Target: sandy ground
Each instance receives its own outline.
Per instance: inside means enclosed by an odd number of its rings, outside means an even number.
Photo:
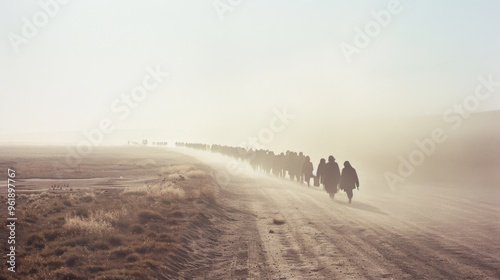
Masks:
[[[21,146],[17,147],[0,147],[0,167],[2,174],[0,174],[0,194],[5,194],[7,182],[7,168],[15,169],[17,179],[16,188],[20,191],[25,192],[49,190],[53,185],[64,186],[68,189],[97,188],[109,189],[136,186],[140,186],[154,182],[161,178],[165,168],[172,165],[178,165],[192,159],[177,153],[166,153],[155,148],[133,147],[94,147],[92,154],[81,158],[81,163],[76,164],[71,161],[66,161],[67,151],[64,147],[26,147]]]
[[[191,223],[182,237],[183,246],[159,274],[166,279],[466,279],[500,279],[500,191],[495,187],[479,190],[472,186],[464,188],[435,184],[405,185],[392,192],[385,191],[365,174],[360,174],[361,191],[355,191],[353,204],[349,205],[345,193],[339,193],[333,202],[324,191],[261,174],[245,172],[231,177],[229,183],[220,185],[217,191],[217,207],[208,209],[206,213]],[[54,168],[50,161],[62,161],[64,153],[54,156],[53,151],[34,149],[36,161],[25,160],[30,156],[10,155],[8,161],[2,159],[0,167],[14,166],[22,179],[19,188],[27,191],[34,188],[48,189],[54,182],[67,183],[73,188],[86,187],[112,188],[144,183],[161,179],[162,167],[191,160],[194,165],[200,163],[193,158],[166,151],[157,154],[154,149],[135,151],[125,150],[116,157],[116,152],[111,156],[102,151],[88,165],[84,162],[78,170],[61,171],[61,178],[53,178],[46,173]],[[184,150],[173,150],[193,156],[217,170],[224,171],[229,158]],[[32,167],[46,161],[47,170]],[[88,178],[85,171],[91,169],[95,173],[93,178]],[[2,150],[3,159],[7,158],[8,151]],[[274,218],[284,224],[273,223]]]
[[[433,185],[404,185],[394,192],[377,192],[361,174],[361,191],[355,191],[353,204],[349,205],[345,193],[338,194],[334,202],[321,190],[304,186],[263,175],[242,174],[232,177],[229,183],[221,187],[219,202],[226,209],[223,218],[213,217],[222,234],[215,237],[217,242],[200,246],[208,257],[193,261],[193,267],[180,273],[186,278],[205,279],[441,279],[500,279],[500,198],[498,188],[481,190],[471,188],[459,189],[453,186]],[[201,153],[189,152],[222,171],[229,159],[209,157]],[[285,221],[282,225],[273,224],[273,219]]]

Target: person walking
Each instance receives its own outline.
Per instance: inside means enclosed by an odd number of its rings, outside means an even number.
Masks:
[[[302,173],[303,166],[305,162],[305,157],[303,153],[301,152],[299,152],[297,159],[295,167],[296,165],[297,182],[303,184],[304,180],[303,171]]]
[[[306,155],[305,160],[302,166],[302,173],[303,177],[307,183],[308,187],[310,186],[310,178],[314,176],[313,173],[313,165],[311,161],[309,156],[307,156]]]
[[[314,185],[317,187],[319,187],[321,183],[322,184],[324,185],[325,169],[326,161],[323,157],[319,162],[316,173],[316,177],[314,179]]]
[[[347,194],[349,201],[349,203],[351,203],[353,195],[353,189],[356,188],[359,190],[359,182],[356,170],[352,167],[349,161],[345,161],[344,163],[344,167],[342,171],[340,182],[340,189],[344,190]]]
[[[340,172],[338,164],[335,162],[335,158],[334,157],[330,155],[328,159],[328,163],[325,165],[324,174],[324,181],[325,189],[332,199],[333,199],[336,193],[337,193],[337,189],[340,179]]]

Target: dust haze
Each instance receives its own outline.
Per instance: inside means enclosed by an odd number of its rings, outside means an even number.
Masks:
[[[0,5],[0,112],[0,181],[1,219],[7,224],[0,232],[3,262],[0,268],[0,279],[500,279],[500,54],[498,2],[380,0],[293,2],[287,1],[159,1],[77,1],[45,0],[41,1],[3,1]]]

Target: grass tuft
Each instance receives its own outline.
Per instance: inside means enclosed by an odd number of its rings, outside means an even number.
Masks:
[[[112,236],[108,238],[108,243],[113,246],[119,246],[123,244],[123,243],[122,239],[116,236]]]
[[[69,267],[73,267],[78,266],[81,262],[81,258],[80,256],[75,254],[71,254],[71,255],[66,257],[65,262],[66,266]]]
[[[146,223],[150,221],[159,221],[163,220],[163,216],[160,214],[156,212],[149,210],[144,210],[138,213],[138,215],[139,220],[142,224]]]
[[[108,233],[113,230],[112,224],[116,222],[123,216],[128,214],[125,210],[117,211],[111,211],[97,210],[90,213],[89,217],[86,218],[78,216],[67,216],[65,219],[65,223],[63,227],[67,232],[72,233],[95,234],[99,234]]]
[[[186,194],[184,190],[178,187],[172,182],[166,182],[166,183],[154,185],[150,185],[139,187],[129,187],[124,190],[122,194],[125,195],[138,195],[158,199],[180,200],[185,198]]]
[[[31,235],[30,235],[27,240],[27,244],[28,246],[32,246],[35,248],[39,249],[43,249],[45,246],[45,240],[40,234],[36,233]]]

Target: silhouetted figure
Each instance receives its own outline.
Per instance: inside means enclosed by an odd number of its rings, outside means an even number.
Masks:
[[[314,179],[315,184],[314,185],[318,187],[322,184],[324,185],[324,177],[326,162],[327,161],[323,158],[322,158],[317,168],[315,180]]]
[[[274,152],[270,151],[267,151],[264,158],[264,164],[265,172],[268,174],[270,174],[272,169],[272,165],[275,157]]]
[[[299,151],[299,155],[298,155],[295,167],[296,169],[297,180],[299,183],[303,183],[304,182],[304,178],[302,170],[304,162],[305,162],[305,157],[303,153]]]
[[[302,173],[304,178],[307,183],[308,186],[310,186],[310,178],[315,176],[312,174],[313,170],[313,165],[311,161],[309,156],[306,156],[304,162],[302,166]]]
[[[332,199],[333,199],[337,191],[337,187],[339,183],[340,177],[340,172],[338,164],[335,162],[335,158],[333,156],[329,156],[328,161],[329,162],[325,165],[324,180],[325,189],[329,194]]]
[[[296,171],[295,164],[297,156],[297,153],[292,151],[291,151],[288,156],[288,160],[287,158],[288,164],[288,172],[290,176],[290,180],[294,181],[296,178]]]
[[[278,159],[279,177],[283,178],[285,177],[286,169],[286,160],[285,155],[282,151],[279,156]]]
[[[349,203],[351,203],[353,195],[353,189],[356,188],[359,190],[359,182],[356,170],[352,167],[349,161],[345,161],[344,164],[344,169],[343,167],[340,183],[340,189],[344,190],[347,194],[349,199]]]

